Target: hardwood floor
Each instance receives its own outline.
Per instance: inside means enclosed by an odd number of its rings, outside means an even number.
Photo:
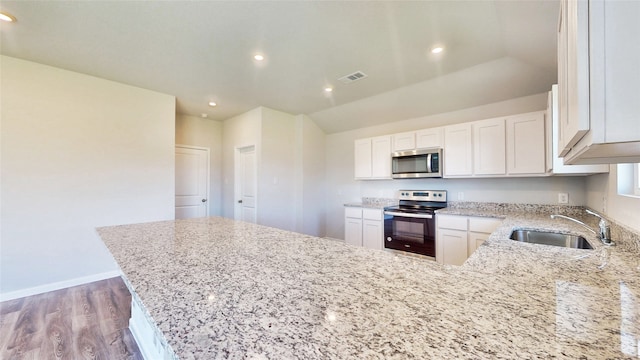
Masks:
[[[143,359],[139,349],[128,328],[128,320],[131,314],[131,296],[122,279],[118,277],[92,283],[0,303],[0,359]]]

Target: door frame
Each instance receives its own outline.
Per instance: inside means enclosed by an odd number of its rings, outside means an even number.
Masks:
[[[234,147],[234,195],[233,200],[234,220],[241,218],[242,209],[242,205],[238,203],[238,200],[241,196],[241,186],[239,181],[241,172],[239,159],[243,150],[253,149],[254,153],[254,183],[253,183],[255,198],[254,206],[255,210],[255,220],[257,224],[258,201],[259,202],[257,191],[258,188],[257,183],[258,176],[257,171],[257,145],[245,145],[243,146]]]
[[[207,203],[205,207],[206,211],[205,213],[205,217],[208,217],[210,213],[210,207],[211,199],[210,195],[211,179],[211,167],[210,148],[191,145],[175,144],[174,155],[174,209],[175,207],[175,178],[177,174],[175,171],[175,149],[179,148],[197,150],[201,150],[206,152],[207,160],[207,172],[206,170],[207,177],[206,184],[207,182],[206,189],[206,195]]]

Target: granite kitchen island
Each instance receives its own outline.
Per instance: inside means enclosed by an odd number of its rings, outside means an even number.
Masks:
[[[217,217],[203,218],[100,228],[98,232],[122,270],[124,279],[158,337],[166,357],[184,359],[357,359],[564,358],[569,359],[638,358],[640,342],[640,265],[638,255],[623,247],[607,251],[607,266],[602,266],[602,251],[571,250],[544,254],[541,263],[527,245],[515,250],[513,257],[498,245],[500,238],[489,239],[468,261],[470,266],[444,267],[430,260],[351,246],[340,242]],[[509,271],[503,266],[481,268],[486,264],[503,264],[517,260],[518,266]],[[537,261],[545,266],[558,266],[545,273],[536,265]],[[558,267],[570,264],[565,271]]]

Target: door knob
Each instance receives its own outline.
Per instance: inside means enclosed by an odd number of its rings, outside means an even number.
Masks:
[[[200,200],[204,203],[208,200],[206,199],[205,199]]]
[[[242,200],[238,200],[238,203],[242,203]]]

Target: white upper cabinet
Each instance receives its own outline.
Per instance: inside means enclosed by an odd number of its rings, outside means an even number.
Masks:
[[[372,156],[371,137],[366,139],[360,139],[355,141],[355,179],[371,178],[372,174]]]
[[[407,132],[403,133],[393,134],[393,151],[412,150],[416,148],[416,143],[415,132]]]
[[[506,122],[507,167],[507,173],[511,175],[541,175],[546,173],[545,158],[545,144],[544,111],[536,112],[507,117]]]
[[[471,176],[473,173],[473,161],[472,130],[471,122],[461,124],[446,126],[444,130],[445,136],[445,144],[443,153],[444,165],[444,177],[450,177]]]
[[[444,127],[433,128],[420,130],[416,132],[416,148],[442,148],[444,145]]]
[[[558,72],[560,100],[562,104],[562,113],[560,117],[562,132],[560,139],[561,155],[565,155],[584,135],[589,129],[589,95],[588,22],[588,1],[583,1],[573,0],[569,1],[561,1],[558,29]]]
[[[381,136],[370,138],[355,140],[354,159],[355,179],[391,179],[391,136]]]
[[[640,47],[635,45],[640,37],[640,1],[614,1],[592,0],[588,1],[562,0],[558,29],[558,118],[560,126],[558,137],[560,156],[564,156],[564,162],[570,164],[588,164],[630,162],[640,162],[640,83]]]
[[[391,136],[381,136],[372,138],[372,178],[379,179],[391,179]]]
[[[473,171],[474,175],[505,175],[506,171],[505,162],[506,157],[505,152],[505,118],[497,118],[480,121],[472,122],[474,152]]]
[[[597,173],[605,173],[609,172],[609,164],[589,165],[565,165],[562,158],[559,155],[558,142],[559,134],[558,111],[558,96],[557,85],[553,85],[552,90],[548,95],[548,106],[545,115],[545,129],[547,142],[546,144],[547,172],[556,175],[583,175]]]

